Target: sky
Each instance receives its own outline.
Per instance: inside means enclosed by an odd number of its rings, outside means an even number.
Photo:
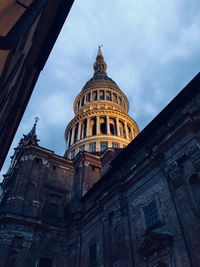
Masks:
[[[141,130],[168,104],[200,70],[200,0],[108,0],[102,1],[92,0],[75,0],[67,19],[45,66],[41,73],[6,160],[1,173],[5,175],[10,163],[10,157],[14,152],[13,148],[16,147],[22,135],[28,133],[34,124],[34,117],[38,116],[37,134],[40,141],[40,145],[56,152],[56,154],[63,155],[66,148],[64,133],[66,126],[73,117],[73,101],[84,85],[93,75],[93,66],[99,45],[103,44],[102,50],[108,67],[107,74],[114,80],[129,99],[129,114],[137,123]]]

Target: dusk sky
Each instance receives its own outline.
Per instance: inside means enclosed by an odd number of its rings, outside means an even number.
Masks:
[[[108,67],[106,72],[118,85],[128,98],[130,106],[129,114],[137,123],[141,130],[158,114],[199,71],[200,67],[200,1],[194,0],[108,0],[101,1],[93,0],[76,0],[46,64],[40,76],[30,101],[20,125],[1,173],[5,174],[10,163],[10,158],[22,135],[28,133],[34,124],[34,117],[39,116],[37,132],[40,145],[56,152],[56,154],[63,155],[66,147],[64,137],[65,128],[74,115],[73,110],[73,101],[86,82],[93,76],[93,65],[99,44],[103,44],[103,54]]]

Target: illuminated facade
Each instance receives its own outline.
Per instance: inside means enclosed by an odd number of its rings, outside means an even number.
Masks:
[[[123,148],[129,144],[136,136],[139,132],[137,125],[133,119],[128,116],[129,103],[127,98],[114,81],[108,77],[106,71],[107,67],[100,46],[98,52],[93,68],[94,68],[94,75],[85,85],[74,101],[74,107],[75,117],[68,125],[65,132],[65,136],[67,145],[66,157],[72,159],[81,151],[87,151],[93,153],[102,152],[108,148]]]

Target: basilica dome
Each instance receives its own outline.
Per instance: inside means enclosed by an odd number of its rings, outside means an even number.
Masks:
[[[96,61],[93,66],[94,70],[94,76],[87,82],[74,101],[74,110],[75,116],[68,125],[65,132],[65,136],[67,144],[67,149],[65,155],[68,158],[72,159],[81,151],[87,151],[93,153],[103,153],[106,149],[111,147],[116,149],[125,147],[139,132],[138,126],[133,119],[128,116],[129,103],[127,97],[113,80],[107,76],[106,69],[107,71],[107,65],[105,61],[100,47],[99,47],[96,59]]]

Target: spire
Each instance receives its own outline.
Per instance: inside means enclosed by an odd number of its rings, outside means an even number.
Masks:
[[[28,134],[27,135],[23,135],[24,137],[21,141],[24,143],[29,144],[33,144],[38,145],[38,141],[39,141],[37,138],[36,129],[37,123],[39,119],[38,117],[35,117],[35,122],[32,128]]]
[[[102,45],[99,45],[98,49],[97,58],[96,56],[96,61],[93,66],[94,70],[94,76],[105,76],[107,75],[106,71],[107,67],[107,65],[104,60],[103,54],[101,49]]]

